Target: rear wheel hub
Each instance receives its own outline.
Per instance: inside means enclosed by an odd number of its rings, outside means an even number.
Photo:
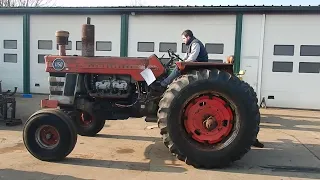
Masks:
[[[88,127],[89,126],[92,124],[93,120],[92,116],[88,113],[84,111],[82,111],[80,115],[80,119],[82,126]]]
[[[223,139],[229,135],[231,131],[233,126],[232,122],[233,118],[233,113],[227,102],[218,97],[206,95],[205,96],[197,97],[190,101],[185,110],[184,115],[185,119],[184,123],[187,133],[195,140],[202,143],[207,144],[213,144],[221,142]]]
[[[210,116],[204,120],[203,123],[204,127],[209,131],[211,131],[215,129],[218,125],[217,121],[213,118],[215,117]]]

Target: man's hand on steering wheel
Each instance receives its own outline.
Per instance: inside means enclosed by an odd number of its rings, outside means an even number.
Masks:
[[[167,50],[167,51],[170,59],[168,63],[166,65],[168,68],[176,58],[177,59],[180,61],[184,61],[179,57],[180,56],[176,54],[170,49]]]
[[[176,54],[170,49],[168,49],[168,53],[170,58],[176,58],[180,60],[178,61],[184,61],[179,57],[180,56]]]

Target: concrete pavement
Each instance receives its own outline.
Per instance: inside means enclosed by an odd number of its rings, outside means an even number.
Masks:
[[[220,179],[320,179],[320,112],[316,111],[272,109],[261,109],[262,118],[261,129],[258,139],[266,145],[264,149],[253,148],[244,158],[225,169],[205,170],[193,168],[180,161],[170,154],[161,141],[158,128],[149,128],[155,123],[148,123],[141,119],[132,119],[120,121],[107,121],[106,125],[97,137],[86,137],[78,136],[78,141],[74,150],[65,161],[53,163],[39,161],[31,156],[24,147],[22,140],[22,126],[10,127],[0,124],[0,179],[12,180],[33,179],[63,179],[68,180],[75,179],[79,180],[90,179],[137,179],[150,179],[154,180],[173,179],[199,179],[203,180]],[[31,114],[38,109],[40,100],[44,96],[35,96],[31,99],[17,98],[18,109],[17,116],[25,120]]]

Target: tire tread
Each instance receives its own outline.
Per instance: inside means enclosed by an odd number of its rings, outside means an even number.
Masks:
[[[208,70],[207,68],[203,70],[196,70],[192,71],[188,74],[183,75],[173,81],[164,94],[162,98],[159,103],[158,116],[158,125],[160,129],[160,133],[162,136],[163,142],[172,154],[176,155],[180,160],[185,161],[186,164],[194,166],[196,168],[221,168],[225,167],[229,165],[233,162],[241,159],[244,155],[250,151],[252,145],[255,141],[259,130],[260,118],[260,114],[258,104],[257,96],[253,88],[247,83],[241,80],[237,77],[226,72],[215,69]],[[241,145],[241,148],[227,158],[216,159],[215,158],[216,162],[204,161],[200,162],[194,158],[197,156],[195,154],[194,157],[186,157],[176,145],[172,140],[170,133],[168,130],[168,124],[171,119],[168,119],[170,112],[171,104],[175,98],[179,98],[180,94],[180,91],[186,87],[190,88],[194,82],[200,81],[203,80],[207,80],[215,82],[218,81],[228,87],[236,88],[240,94],[239,96],[247,97],[247,101],[243,105],[250,108],[248,114],[250,118],[255,117],[251,119],[255,128],[249,133],[251,140],[247,140],[245,144]]]

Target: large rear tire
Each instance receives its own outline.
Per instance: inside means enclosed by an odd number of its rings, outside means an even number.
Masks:
[[[36,158],[43,161],[58,161],[63,159],[71,153],[75,146],[77,141],[77,134],[75,126],[71,118],[67,114],[60,110],[56,109],[44,109],[38,111],[29,117],[25,124],[23,128],[23,138],[24,144],[27,150]]]
[[[178,158],[195,167],[204,168],[220,168],[228,166],[233,162],[240,159],[251,149],[251,145],[255,142],[259,130],[260,114],[255,93],[249,85],[238,78],[226,72],[214,69],[208,70],[193,71],[189,74],[182,75],[171,84],[164,94],[159,104],[158,117],[158,124],[164,143],[169,149],[171,153],[175,154]]]

